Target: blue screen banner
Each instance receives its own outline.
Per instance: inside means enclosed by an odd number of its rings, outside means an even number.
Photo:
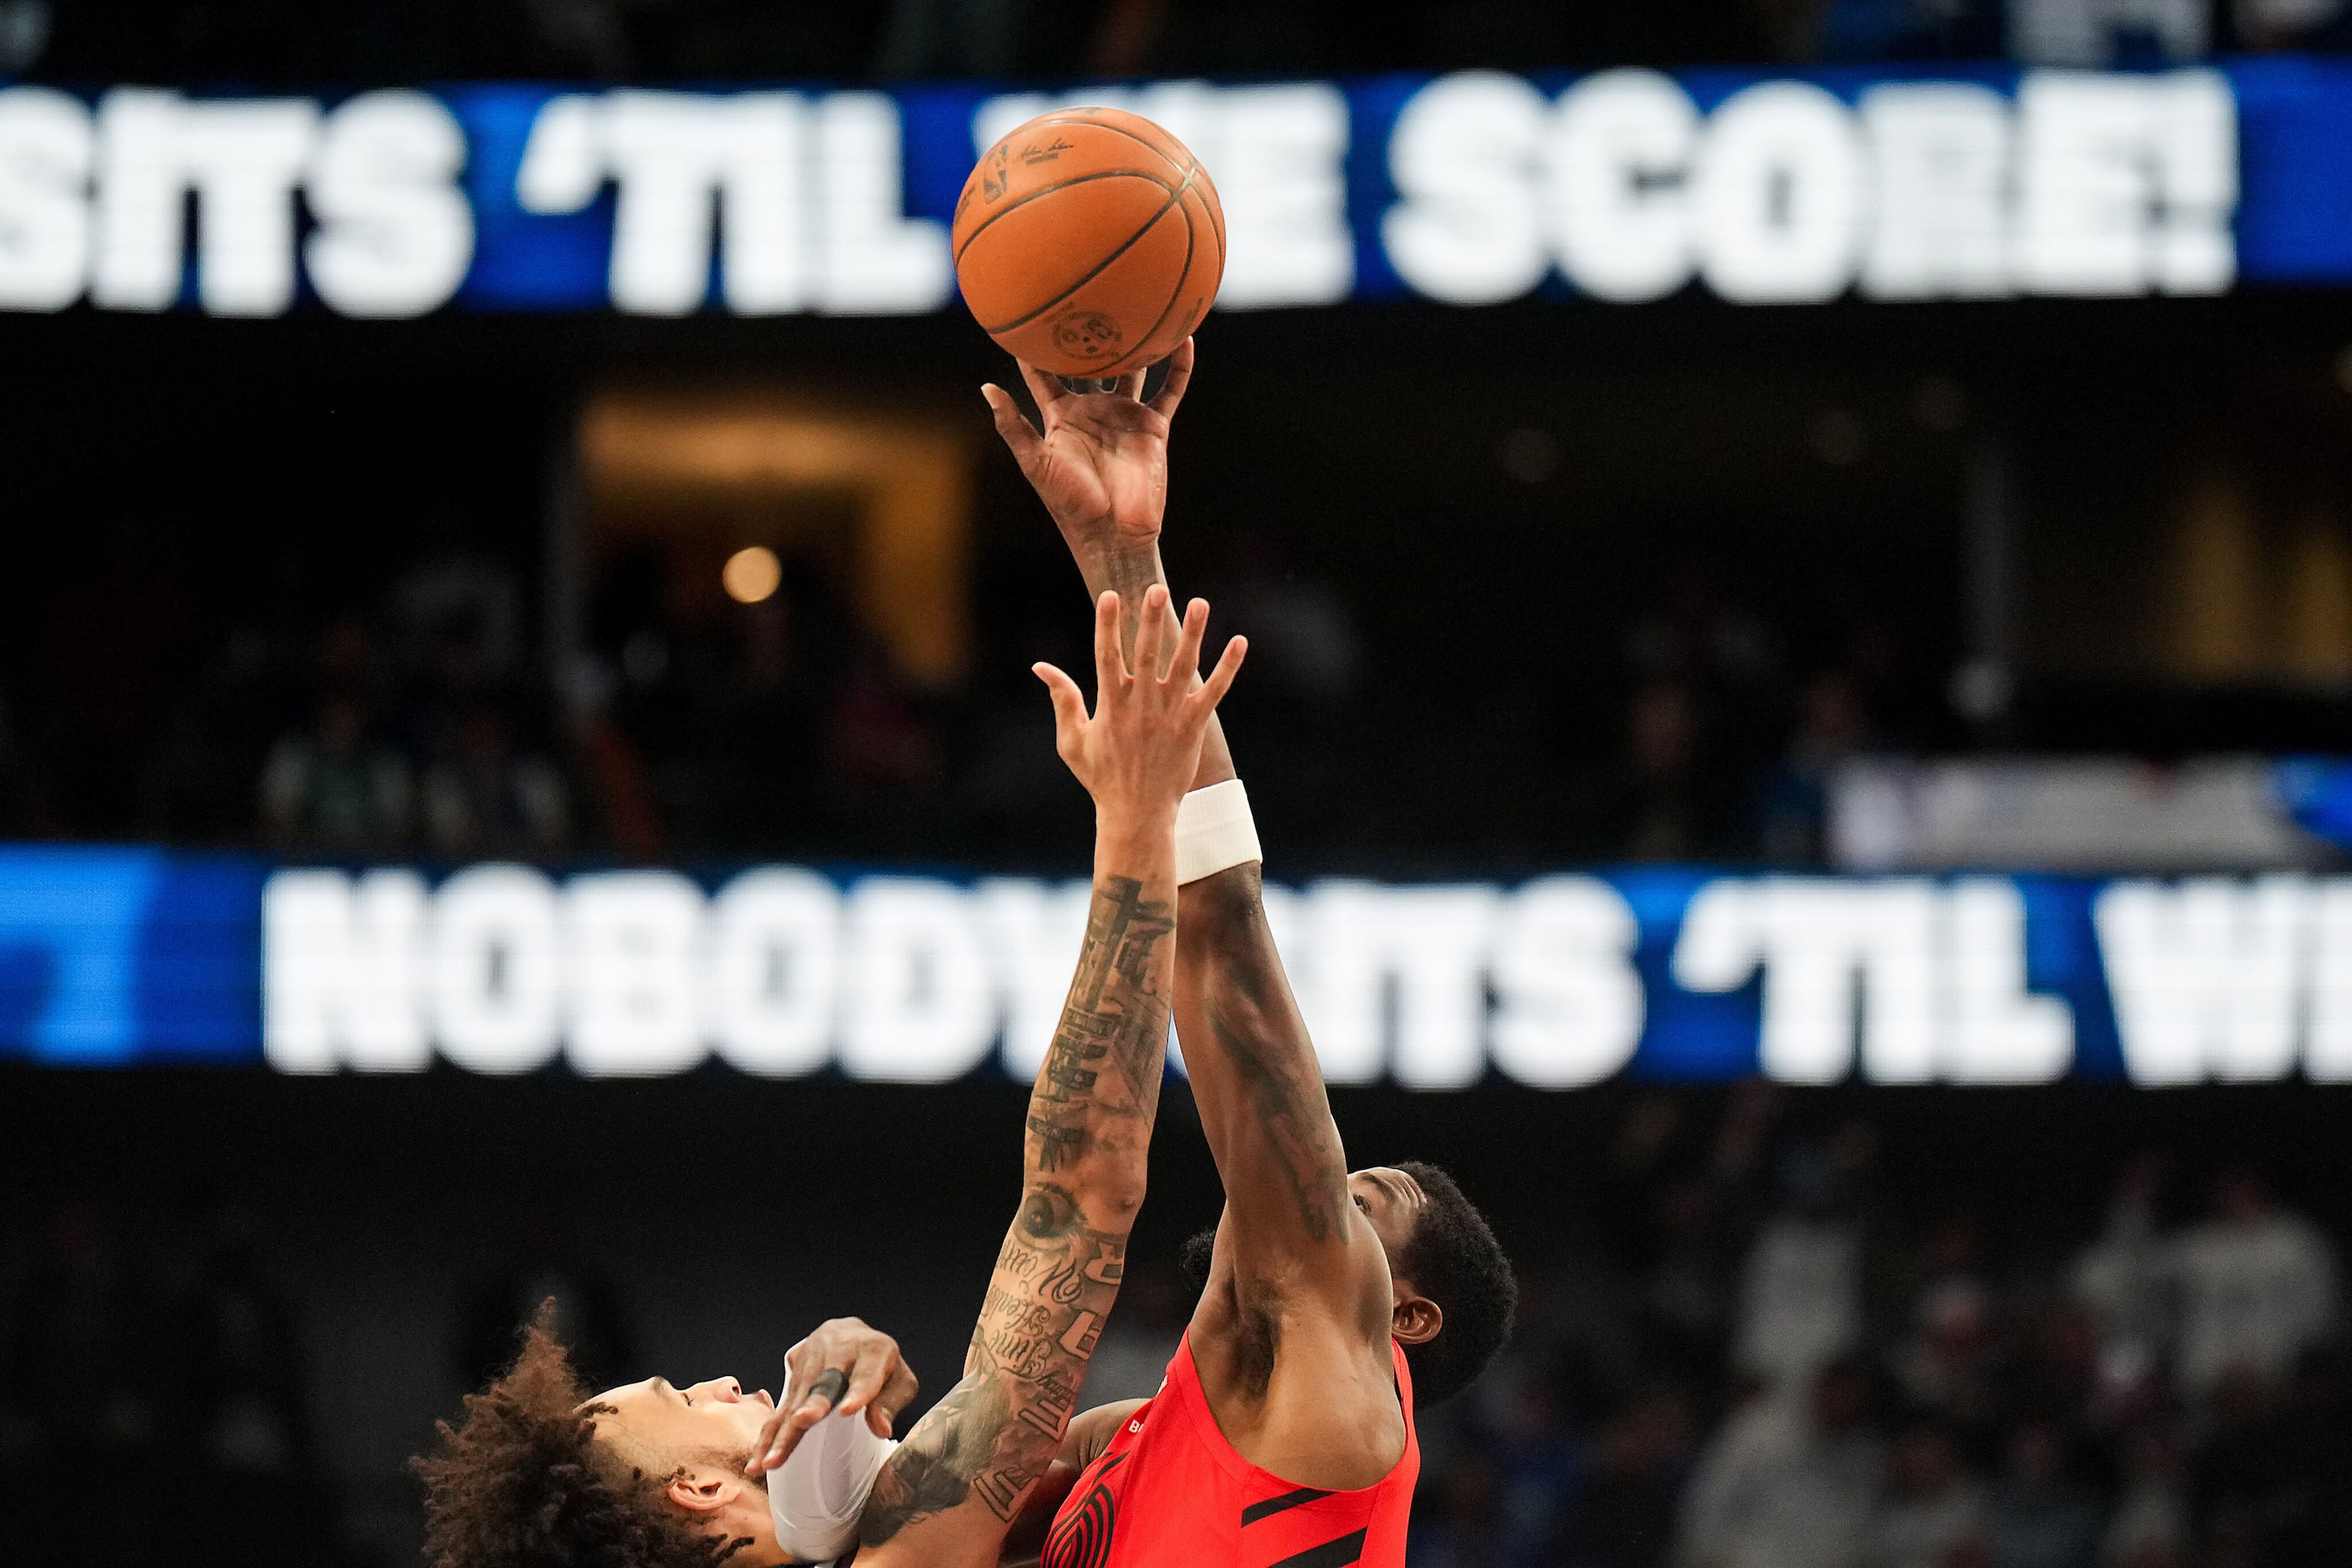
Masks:
[[[704,879],[662,869],[551,871],[495,863],[430,875],[406,867],[331,868],[145,848],[0,847],[0,1058],[64,1068],[199,1063],[297,1073],[415,1073],[442,1063],[483,1075],[667,1076],[718,1060],[752,1077],[899,1083],[1033,1076],[1050,1040],[1085,926],[1084,881],[755,866]],[[1851,877],[1641,867],[1487,883],[1396,884],[1339,879],[1268,889],[1267,910],[1330,1081],[1444,1091],[1490,1080],[1559,1091],[1617,1079],[1709,1083],[1759,1074],[1788,1083],[2021,1085],[2076,1078],[2147,1084],[2352,1079],[2352,879],[2295,873],[2169,879],[2036,875]]]
[[[1150,114],[1187,142],[1218,182],[1228,220],[1227,310],[1417,298],[1468,306],[1534,297],[1624,304],[1696,290],[1735,303],[2221,294],[2239,288],[2352,283],[2352,62],[2272,56],[2147,74],[1965,67],[1511,75],[1486,71],[1324,81],[1135,83],[1050,91],[945,84],[880,92],[796,85],[697,90],[467,84],[325,97],[257,98],[128,87],[79,93],[30,86],[0,87],[0,310],[190,310],[262,318],[303,309],[394,320],[436,311],[890,315],[942,310],[955,299],[947,225],[977,153],[1045,109],[1104,103]]]

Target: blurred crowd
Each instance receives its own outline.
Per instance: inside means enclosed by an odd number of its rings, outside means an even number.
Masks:
[[[418,554],[371,599],[323,610],[308,601],[295,572],[276,601],[227,608],[207,596],[174,533],[127,519],[104,529],[86,561],[49,592],[20,652],[23,678],[0,717],[0,829],[17,836],[149,837],[185,843],[257,844],[320,854],[558,855],[580,843],[580,798],[534,661],[523,652],[524,608],[513,566],[477,542],[453,511],[426,521]]]
[[[0,0],[0,71],[35,70],[56,80],[270,81],[296,85],[457,78],[894,79],[949,77],[1074,77],[1600,65],[2000,58],[2065,66],[2187,58],[2226,51],[2345,48],[2352,40],[2346,0],[1653,0],[1653,4],[1574,6],[1546,0],[857,0],[829,5],[761,6],[730,0],[358,0],[324,6],[253,0]]]
[[[1708,1127],[1664,1096],[1638,1102],[1622,1126],[1593,1232],[1529,1268],[1518,1330],[1503,1363],[1461,1402],[1423,1425],[1426,1460],[1412,1550],[1419,1568],[2299,1568],[2352,1562],[2352,1373],[2342,1346],[2336,1247],[2250,1168],[2193,1173],[2151,1152],[2117,1172],[2103,1220],[2089,1234],[2064,1235],[2071,1208],[1989,1214],[1967,1202],[1920,1215],[1893,1210],[1922,1194],[1885,1190],[1873,1129],[1859,1121],[1812,1138],[1778,1129],[1773,1091],[1751,1085]]]
[[[253,1215],[231,1206],[145,1215],[146,1228],[132,1232],[98,1204],[73,1197],[39,1213],[27,1202],[0,1226],[0,1518],[6,1521],[1,1557],[35,1567],[158,1561],[273,1568],[332,1568],[344,1561],[340,1500],[320,1466],[296,1316],[269,1261]]]
[[[595,572],[577,647],[551,658],[524,564],[450,506],[414,525],[407,556],[332,594],[290,565],[280,588],[232,605],[208,592],[175,533],[127,520],[99,529],[82,561],[39,595],[0,679],[0,837],[134,838],[336,858],[928,858],[969,864],[1045,864],[1084,844],[1085,804],[1054,754],[1049,711],[1027,670],[1038,658],[1082,669],[1085,626],[1066,566],[1014,557],[984,564],[971,597],[980,626],[970,680],[946,689],[911,682],[817,561],[788,561],[767,598],[738,605],[654,550],[622,552]],[[1223,626],[1252,637],[1250,686],[1229,716],[1269,826],[1303,868],[1381,855],[1461,855],[1429,805],[1481,779],[1478,854],[1619,860],[1821,860],[1835,770],[1861,750],[1937,743],[1943,699],[1888,631],[1791,611],[1801,638],[1693,574],[1675,578],[1654,608],[1623,617],[1614,658],[1563,661],[1522,690],[1493,687],[1474,705],[1448,694],[1479,675],[1411,654],[1413,670],[1377,668],[1350,593],[1258,534],[1239,534],[1203,576]]]
[[[1868,1121],[1796,1120],[1776,1090],[1753,1083],[1723,1095],[1633,1097],[1594,1164],[1492,1197],[1522,1270],[1521,1318],[1502,1359],[1475,1386],[1420,1422],[1424,1463],[1412,1535],[1412,1568],[2335,1568],[2352,1560],[2352,1362],[2347,1362],[2337,1237],[2279,1196],[2263,1170],[2147,1152],[2123,1162],[2104,1194],[2063,1181],[2056,1147],[2022,1162],[2041,1200],[2001,1198],[1973,1174],[1897,1161]],[[345,1473],[354,1445],[327,1441],[324,1422],[382,1426],[381,1412],[327,1408],[309,1359],[353,1328],[308,1320],[336,1265],[269,1246],[268,1219],[234,1203],[102,1203],[70,1195],[0,1215],[0,1505],[11,1562],[354,1566],[395,1553],[413,1528],[414,1494],[398,1475]],[[551,1296],[592,1385],[642,1373],[631,1280],[601,1274],[558,1215],[520,1214],[505,1261],[460,1283],[451,1319],[412,1326],[448,1390],[480,1384],[509,1353],[517,1325]],[[1192,1295],[1169,1258],[1140,1263],[1088,1376],[1088,1403],[1150,1394],[1181,1332]],[[105,1477],[104,1510],[94,1513],[78,1477]],[[889,1323],[902,1337],[940,1339],[940,1324]]]

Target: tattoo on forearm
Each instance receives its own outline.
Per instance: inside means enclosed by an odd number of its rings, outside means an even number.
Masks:
[[[1258,884],[1252,874],[1231,892],[1205,888],[1188,916],[1188,937],[1203,944],[1204,1008],[1215,1047],[1232,1068],[1262,1139],[1284,1181],[1308,1238],[1318,1243],[1344,1233],[1339,1223],[1347,1204],[1345,1162],[1310,1042],[1276,1003],[1270,950],[1264,934]],[[1278,1030],[1296,1037],[1277,1044]]]
[[[1028,1125],[1036,1144],[1032,1156],[1037,1169],[1052,1173],[1087,1153],[1109,1125],[1149,1118],[1154,1113],[1164,1054],[1169,1003],[1154,973],[1166,938],[1175,930],[1173,913],[1164,902],[1146,900],[1141,884],[1133,879],[1106,877],[1095,890],[1079,968],[1033,1096]],[[1107,1060],[1118,1072],[1121,1093],[1097,1092],[1101,1065]]]
[[[965,1377],[919,1425],[880,1475],[861,1522],[861,1540],[877,1547],[910,1523],[978,1499],[999,1521],[1011,1521],[1025,1491],[1049,1468],[1078,1397],[1086,1367],[1123,1274],[1126,1237],[1088,1227],[1075,1195],[1057,1185],[1034,1184],[1004,1244],[969,1350]]]
[[[1155,1113],[1167,1035],[1174,910],[1132,879],[1105,878],[1097,884],[1085,945],[1062,1019],[1033,1092],[1027,1123],[1028,1179],[1021,1208],[1000,1252],[970,1347],[964,1378],[921,1422],[883,1468],[860,1522],[863,1544],[877,1548],[912,1523],[978,1500],[998,1521],[1010,1522],[1027,1491],[1051,1465],[1079,1395],[1086,1366],[1123,1277],[1126,1211],[1090,1204],[1107,1161],[1141,1160]],[[1089,1217],[1113,1215],[1121,1228],[1100,1228]]]

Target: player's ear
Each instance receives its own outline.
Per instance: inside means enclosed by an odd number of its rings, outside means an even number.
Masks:
[[[740,1477],[730,1477],[724,1471],[687,1468],[672,1477],[666,1489],[669,1501],[686,1511],[696,1514],[715,1513],[733,1502],[742,1489]]]
[[[1433,1301],[1412,1291],[1409,1285],[1400,1282],[1396,1288],[1391,1318],[1391,1337],[1401,1343],[1411,1345],[1429,1342],[1442,1329],[1443,1310]]]

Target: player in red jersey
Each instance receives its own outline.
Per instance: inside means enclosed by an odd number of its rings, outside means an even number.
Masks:
[[[961,1379],[893,1450],[884,1438],[913,1387],[890,1342],[853,1322],[835,1322],[792,1352],[790,1391],[781,1407],[726,1377],[679,1388],[657,1378],[590,1397],[541,1318],[513,1371],[467,1403],[463,1426],[442,1426],[442,1449],[418,1465],[428,1489],[427,1557],[434,1568],[761,1568],[833,1556],[835,1522],[850,1523],[866,1568],[994,1568],[1008,1530],[1056,1461],[1097,1335],[1119,1289],[1129,1228],[1143,1196],[1149,1143],[1163,1077],[1175,967],[1175,821],[1214,708],[1240,666],[1244,644],[1235,638],[1204,683],[1197,671],[1208,606],[1195,601],[1180,625],[1154,586],[1131,655],[1122,648],[1118,597],[1106,593],[1097,609],[1095,712],[1066,674],[1037,666],[1052,694],[1058,751],[1097,805],[1095,879],[1076,973],[1026,1109],[1023,1198],[989,1282]],[[791,1461],[814,1456],[818,1474],[795,1473]]]
[[[1180,875],[1175,1021],[1192,1089],[1226,1194],[1202,1299],[1160,1391],[1151,1401],[1102,1407],[1077,1417],[1041,1502],[1059,1481],[1070,1486],[1041,1549],[1045,1568],[1402,1568],[1409,1503],[1420,1464],[1412,1421],[1416,1383],[1424,1408],[1461,1389],[1490,1361],[1507,1333],[1514,1292],[1508,1265],[1486,1224],[1444,1172],[1418,1163],[1348,1172],[1314,1052],[1264,917],[1255,837],[1241,804],[1239,845],[1230,818],[1203,839],[1205,863]],[[1080,392],[1024,365],[1043,424],[1033,427],[1003,389],[985,389],[999,430],[1063,533],[1093,595],[1113,590],[1135,612],[1164,577],[1159,554],[1170,422],[1191,378],[1194,350],[1188,341],[1171,359],[1163,389],[1146,402],[1139,374],[1106,391]],[[1221,729],[1213,719],[1189,805],[1234,808],[1240,786]],[[1167,617],[1166,599],[1153,595],[1148,614]]]

